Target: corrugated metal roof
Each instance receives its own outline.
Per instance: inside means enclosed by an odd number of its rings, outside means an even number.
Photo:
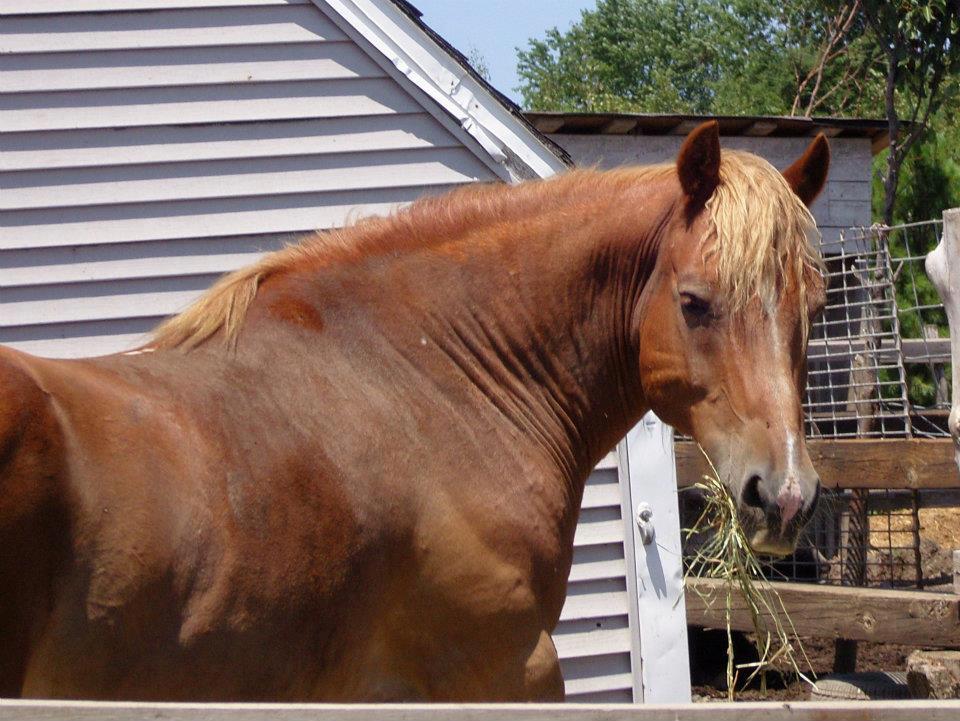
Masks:
[[[785,137],[812,136],[822,132],[829,137],[848,137],[869,138],[872,142],[873,152],[877,153],[888,145],[888,127],[886,119],[865,119],[820,117],[764,116],[722,116],[675,114],[592,113],[569,112],[527,112],[526,117],[539,132],[546,134],[664,135],[685,135],[705,120],[718,120],[721,135],[734,136],[762,136]]]

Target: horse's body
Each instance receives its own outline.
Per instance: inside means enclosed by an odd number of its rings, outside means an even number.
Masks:
[[[596,461],[651,406],[674,423],[711,439],[703,414],[716,413],[717,397],[690,380],[682,389],[657,337],[673,335],[649,310],[677,295],[677,288],[650,282],[702,247],[664,261],[664,244],[703,238],[708,226],[697,207],[681,172],[586,174],[526,189],[468,191],[457,204],[431,200],[392,220],[372,221],[336,242],[320,239],[230,278],[138,352],[87,360],[55,362],[0,348],[0,696],[214,700],[490,700],[563,698],[563,683],[550,635],[561,611],[583,481]],[[745,504],[765,503],[786,540],[811,504],[805,452],[791,445],[799,402],[788,397],[774,414],[727,403],[744,424],[737,451],[729,451],[732,485],[754,483]],[[795,395],[802,311],[765,314],[756,332],[788,335],[773,357],[785,359],[776,387]],[[778,423],[787,424],[788,451],[770,451],[765,471],[751,461],[745,443]],[[751,359],[752,346],[744,340],[736,349]],[[776,301],[789,308],[788,284]]]

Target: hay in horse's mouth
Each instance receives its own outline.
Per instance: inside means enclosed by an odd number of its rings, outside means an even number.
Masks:
[[[699,594],[706,604],[713,605],[720,597],[724,605],[728,643],[727,684],[729,698],[733,700],[741,672],[748,672],[743,682],[744,686],[778,662],[784,664],[806,683],[813,683],[800,666],[805,666],[813,677],[812,666],[800,641],[793,623],[779,594],[763,573],[762,563],[754,550],[755,533],[748,534],[741,524],[736,501],[720,479],[717,470],[701,446],[700,448],[712,471],[693,486],[703,494],[704,509],[692,527],[685,530],[687,538],[696,536],[708,538],[687,565],[686,577],[710,578],[722,581],[718,590],[704,595],[695,584],[687,584],[687,588]],[[735,665],[732,629],[732,609],[735,594],[751,613],[759,661]]]

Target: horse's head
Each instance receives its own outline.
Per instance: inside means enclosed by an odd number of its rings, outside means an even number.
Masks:
[[[708,122],[691,134],[678,154],[677,167],[681,191],[678,209],[665,233],[657,263],[644,294],[639,332],[641,380],[646,401],[661,418],[700,442],[738,504],[741,521],[755,550],[777,554],[790,553],[816,502],[820,483],[805,446],[801,400],[806,380],[805,356],[809,326],[826,299],[818,254],[810,242],[817,229],[807,208],[825,184],[830,152],[825,138],[817,137],[801,158],[782,174],[757,156],[720,150],[717,124]]]

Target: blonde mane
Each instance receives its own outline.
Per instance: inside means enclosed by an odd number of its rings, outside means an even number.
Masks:
[[[721,157],[720,184],[707,202],[715,239],[706,239],[705,253],[717,255],[718,287],[734,312],[745,307],[752,297],[759,296],[765,307],[770,309],[786,284],[796,288],[800,307],[805,307],[809,283],[820,276],[824,269],[819,247],[820,234],[812,214],[791,188],[781,173],[765,160],[751,153],[724,150]],[[808,333],[807,313],[801,312],[803,337]]]
[[[572,199],[596,196],[599,188],[606,197],[616,197],[638,183],[676,174],[672,164],[604,170],[580,169],[548,180],[528,182],[516,187],[493,184],[468,186],[442,196],[424,198],[386,217],[368,218],[346,228],[308,235],[300,242],[267,255],[254,264],[225,276],[186,310],[157,326],[145,348],[191,350],[219,333],[228,345],[234,344],[245,316],[262,282],[270,276],[297,268],[330,266],[388,252],[398,252],[444,244],[494,219],[500,223],[523,219],[533,213],[576,207]],[[741,308],[757,293],[765,300],[774,297],[783,282],[792,277],[803,301],[811,273],[820,271],[821,261],[811,241],[817,231],[813,217],[770,163],[750,154],[724,150],[721,161],[721,183],[707,203],[715,239],[706,239],[708,252],[717,254],[720,287],[734,308]]]

